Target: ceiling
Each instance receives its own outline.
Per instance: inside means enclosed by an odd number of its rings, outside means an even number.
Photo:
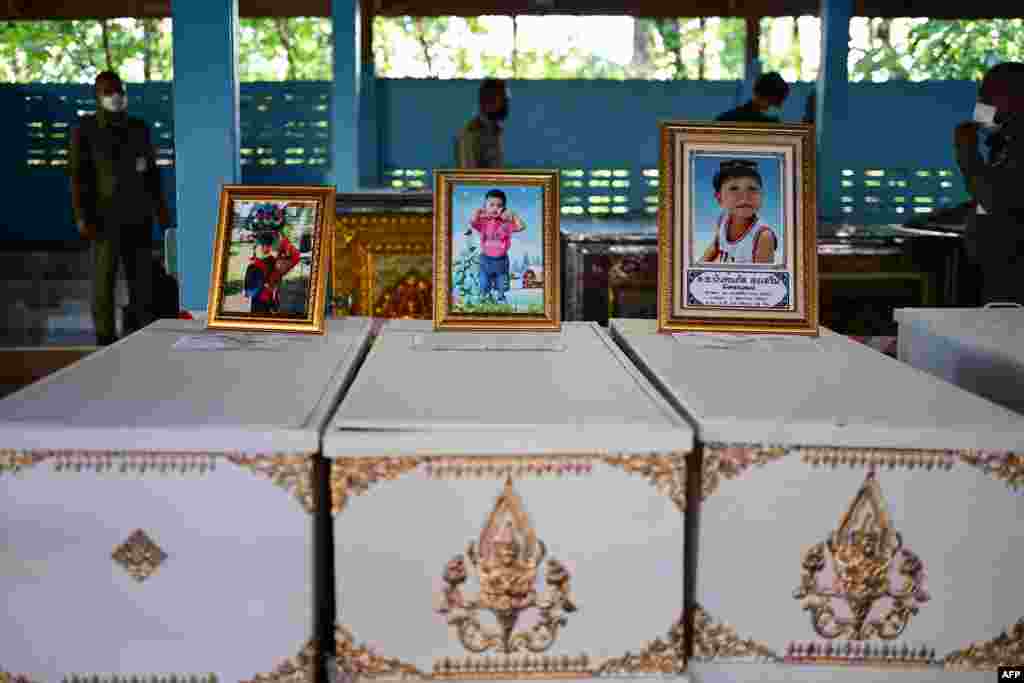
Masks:
[[[452,15],[472,16],[492,14],[592,14],[664,17],[729,16],[785,16],[818,14],[818,0],[360,0],[371,5],[373,14],[392,16],[409,15],[431,16]],[[72,19],[126,17],[170,17],[170,0],[0,0],[0,19]],[[931,2],[898,0],[854,0],[856,15],[879,17],[925,16],[940,19],[965,18],[1021,17],[1024,13],[1020,3],[1003,0],[975,0],[966,3],[941,0]],[[238,0],[241,16],[329,16],[330,0]]]

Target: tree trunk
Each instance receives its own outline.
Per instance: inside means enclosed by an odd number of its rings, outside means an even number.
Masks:
[[[101,18],[100,23],[101,28],[102,48],[103,48],[106,62],[106,70],[111,71],[115,71],[110,43],[110,38],[109,34],[110,30],[108,20]]]
[[[792,36],[793,52],[793,57],[797,80],[802,80],[802,72],[803,64],[800,38],[799,17],[793,17],[793,32]]]
[[[282,17],[275,17],[274,22],[285,50],[287,65],[286,76],[286,80],[296,80],[296,64],[297,60],[294,51],[294,46],[291,29],[288,18]]]
[[[429,49],[430,47],[426,34],[425,21],[423,17],[418,17],[414,19],[416,30],[416,38],[420,45],[422,50],[428,73],[428,77],[435,76]]]
[[[153,42],[158,33],[154,28],[154,23],[158,20],[150,19],[142,19],[143,37],[143,71],[144,81],[148,82],[152,80],[152,74],[154,54]]]
[[[519,74],[518,68],[519,66],[518,49],[518,16],[513,14],[512,19],[512,69],[513,79],[518,78]]]
[[[648,28],[645,20],[640,18],[633,19],[633,51],[630,68],[632,78],[646,78],[649,72],[650,58],[648,43]]]
[[[707,43],[706,38],[706,18],[701,16],[698,20],[698,28],[699,34],[698,41],[698,80],[705,80],[706,66],[706,47]]]

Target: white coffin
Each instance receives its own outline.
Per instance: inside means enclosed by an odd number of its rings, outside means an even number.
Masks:
[[[38,681],[58,681],[71,676],[216,675],[219,681],[241,681],[303,664],[311,656],[313,535],[311,465],[331,409],[369,343],[368,320],[330,321],[326,336],[233,334],[245,349],[183,352],[171,348],[181,336],[206,334],[198,323],[161,321],[0,402],[0,585],[6,607],[0,615],[0,670]],[[138,531],[155,544],[158,557],[116,553]]]
[[[898,351],[900,360],[1024,415],[1024,308],[998,308],[994,309],[896,309],[895,318],[899,325]]]
[[[1019,661],[1024,630],[1024,594],[1019,588],[1020,567],[1024,566],[1024,503],[1019,488],[1024,481],[1020,453],[1024,452],[1024,418],[825,329],[819,338],[750,339],[658,334],[652,321],[614,320],[611,333],[693,419],[703,448],[695,648],[690,670],[699,681],[844,681],[848,680],[987,681],[1001,658]],[[900,633],[897,620],[871,630],[895,601],[876,597],[862,625],[854,621],[848,598],[866,595],[856,583],[835,584],[836,559],[859,547],[841,532],[835,551],[821,545],[823,569],[810,572],[807,596],[794,596],[803,581],[804,554],[837,532],[876,530],[889,563],[875,568],[890,580],[890,593],[901,593],[904,579],[925,590],[903,600],[916,609]],[[845,625],[831,622],[825,609],[819,635],[805,605],[817,595]],[[923,564],[924,575],[913,571],[906,549]],[[845,514],[853,509],[852,527],[840,527]],[[995,640],[1009,629],[1009,650]],[[853,505],[864,486],[863,503]]]
[[[595,324],[567,323],[560,334],[505,334],[432,333],[428,323],[388,322],[324,436],[324,455],[332,460],[340,667],[379,679],[412,673],[436,678],[551,678],[593,677],[597,672],[633,676],[660,671],[675,678],[686,675],[680,628],[669,633],[682,617],[686,454],[692,449],[692,431]],[[481,571],[492,590],[502,576],[526,577],[532,560],[529,528],[570,576],[567,598],[544,603],[545,588],[559,575],[545,564],[527,585],[537,589],[539,602],[556,606],[543,616],[532,600],[508,603],[520,610],[512,632],[520,633],[559,614],[567,619],[550,648],[535,655],[497,637],[489,650],[474,656],[455,633],[458,624],[466,625],[471,648],[474,621],[483,629],[498,627],[489,607],[500,604],[481,597],[474,613],[472,603],[480,594]],[[498,546],[479,542],[494,510],[499,510],[496,525],[512,524],[521,552],[505,555],[525,563],[508,573],[490,563]],[[450,559],[464,553],[469,579],[460,587],[464,612],[455,600],[449,604],[442,576]],[[528,519],[511,514],[498,500],[517,499]],[[469,542],[481,547],[479,568],[473,568],[467,552]],[[453,605],[446,614],[438,611],[442,603]]]

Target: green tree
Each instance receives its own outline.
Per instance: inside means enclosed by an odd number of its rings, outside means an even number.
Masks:
[[[915,80],[979,80],[993,63],[1005,61],[1019,61],[1024,59],[1024,19],[1009,19],[977,20],[931,20],[914,24],[910,30],[911,77]]]
[[[264,17],[260,18],[244,18],[239,21],[240,37],[238,42],[239,79],[244,82],[259,81],[304,80],[332,80],[332,33],[330,19],[318,17]]]

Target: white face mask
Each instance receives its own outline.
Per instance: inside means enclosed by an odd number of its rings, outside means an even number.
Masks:
[[[997,109],[993,106],[978,102],[975,107],[974,111],[973,120],[978,123],[984,128],[991,131],[997,130],[1000,126],[995,121]]]
[[[781,118],[782,111],[781,107],[775,106],[771,106],[764,111],[765,115],[778,118]]]
[[[105,111],[112,113],[119,113],[125,111],[127,104],[127,97],[123,94],[113,94],[115,95],[104,96],[100,98],[100,104]]]

